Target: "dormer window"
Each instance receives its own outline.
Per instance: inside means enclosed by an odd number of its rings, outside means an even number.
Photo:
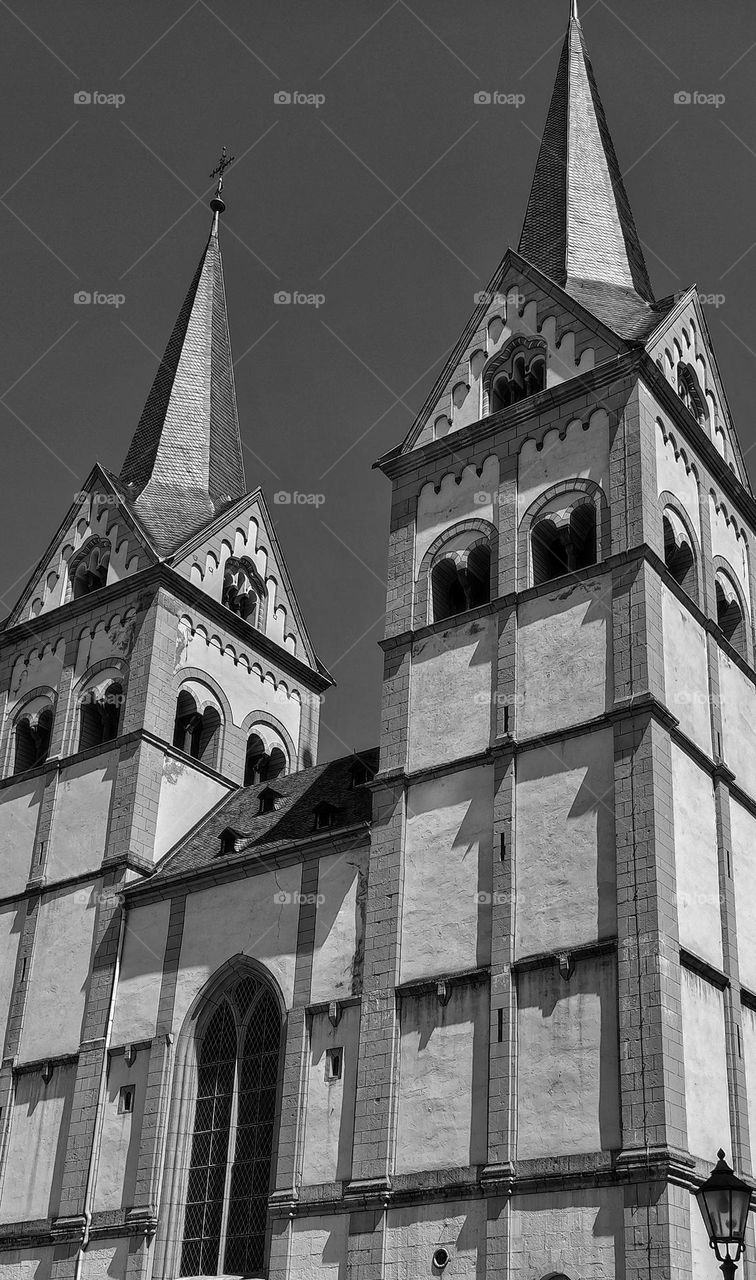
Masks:
[[[269,814],[275,811],[279,808],[284,798],[282,794],[273,788],[267,786],[259,795],[259,809],[258,811],[260,815]]]
[[[109,541],[99,538],[89,540],[81,550],[72,560],[69,566],[69,574],[72,585],[73,598],[76,599],[102,588],[107,584],[107,580],[111,549]]]
[[[324,801],[315,806],[314,813],[314,829],[317,831],[323,831],[334,827],[339,824],[340,816],[339,809],[328,802]]]
[[[239,833],[231,828],[226,828],[220,834],[219,840],[220,844],[220,855],[228,855],[236,852],[236,842],[239,837]]]
[[[249,558],[231,557],[225,562],[222,599],[222,604],[251,625],[260,629],[262,624],[262,606],[266,593],[264,582]]]
[[[355,757],[350,767],[351,781],[351,787],[356,788],[366,785],[372,780],[373,774],[366,764],[358,757]]]

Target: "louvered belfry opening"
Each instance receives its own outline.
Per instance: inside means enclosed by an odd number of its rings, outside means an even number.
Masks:
[[[249,975],[224,995],[202,1034],[197,1063],[197,1093],[188,1179],[180,1276],[257,1275],[265,1267],[267,1207],[272,1163],[280,1041],[280,1012],[271,990]]]

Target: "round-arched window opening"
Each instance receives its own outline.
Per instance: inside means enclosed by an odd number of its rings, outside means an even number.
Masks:
[[[491,551],[488,543],[483,540],[468,546],[465,550],[445,555],[432,566],[430,577],[432,620],[438,622],[488,603],[491,597]]]
[[[252,731],[247,742],[245,761],[244,785],[249,786],[271,781],[286,774],[289,767],[288,757],[283,748],[276,745],[268,747],[259,733]]]
[[[545,357],[540,353],[517,352],[510,363],[494,376],[491,386],[490,399],[490,413],[496,413],[545,389],[546,371]]]
[[[261,624],[262,602],[265,596],[265,586],[251,561],[245,558],[241,560],[232,556],[226,562],[224,569],[222,604],[232,612],[259,629]]]
[[[222,724],[221,716],[216,707],[210,705],[200,712],[194,697],[188,690],[181,690],[178,695],[174,725],[173,745],[194,758],[212,767],[216,767],[219,749]]]
[[[77,599],[94,591],[106,586],[110,556],[110,546],[97,543],[82,555],[72,566],[72,578],[73,598]]]
[[[664,515],[663,520],[664,553],[665,565],[673,578],[688,594],[693,595],[695,588],[695,559],[686,529],[679,517],[673,513]]]
[[[440,621],[464,612],[466,608],[465,592],[457,564],[452,559],[443,559],[434,566],[431,576],[433,616],[434,621]]]
[[[723,574],[718,572],[715,585],[717,614],[717,622],[724,636],[733,646],[742,657],[747,658],[745,621],[739,599],[734,587]]]
[[[22,716],[15,726],[14,741],[14,773],[23,772],[44,763],[49,753],[53,722],[53,708],[45,708],[36,716]]]
[[[533,572],[533,583],[537,586],[570,572],[577,572],[596,564],[597,553],[596,510],[592,502],[579,502],[571,511],[568,523],[564,517],[558,520],[547,515],[535,524],[531,537]]]

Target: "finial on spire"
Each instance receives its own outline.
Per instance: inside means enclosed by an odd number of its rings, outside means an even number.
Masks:
[[[226,147],[223,146],[219,163],[209,176],[212,178],[218,177],[218,183],[214,196],[210,202],[210,206],[214,213],[213,231],[217,231],[218,219],[219,214],[224,212],[226,208],[225,202],[221,199],[221,194],[223,187],[223,176],[225,171],[231,164],[235,158],[234,156],[228,156]]]
[[[578,4],[578,0],[571,0],[571,18],[576,21],[579,21]]]

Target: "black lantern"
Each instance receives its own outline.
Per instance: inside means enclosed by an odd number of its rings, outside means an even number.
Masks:
[[[745,1236],[751,1196],[751,1188],[734,1174],[724,1158],[725,1153],[721,1148],[718,1152],[718,1163],[710,1176],[702,1185],[696,1195],[705,1223],[711,1246],[714,1250],[726,1280],[733,1280],[737,1263],[744,1248]],[[734,1259],[730,1252],[731,1247],[734,1251]],[[724,1249],[724,1254],[720,1253],[720,1248]]]

